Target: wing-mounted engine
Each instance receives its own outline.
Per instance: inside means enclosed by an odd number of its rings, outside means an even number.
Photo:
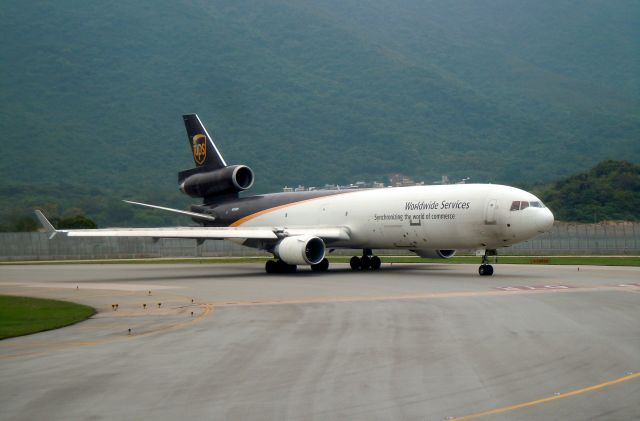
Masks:
[[[315,265],[321,262],[325,256],[325,245],[322,239],[311,235],[301,235],[283,238],[274,248],[274,254],[280,259],[286,263],[292,265]]]
[[[424,258],[443,259],[447,259],[451,258],[456,254],[456,250],[411,250],[419,256]]]
[[[196,197],[203,198],[215,196],[232,194],[249,189],[254,184],[254,173],[250,168],[244,165],[234,165],[208,171],[204,171],[200,168],[180,172],[179,176],[180,190],[192,197]]]

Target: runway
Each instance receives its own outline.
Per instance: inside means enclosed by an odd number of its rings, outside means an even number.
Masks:
[[[99,314],[83,323],[53,331],[0,342],[0,420],[60,419],[153,419],[368,420],[439,420],[454,419],[529,420],[640,420],[640,268],[512,265],[497,265],[494,277],[479,277],[476,265],[385,264],[379,272],[353,272],[339,263],[323,274],[304,271],[295,274],[265,275],[262,264],[110,264],[102,265],[58,265],[0,266],[0,293],[69,300],[94,306]]]

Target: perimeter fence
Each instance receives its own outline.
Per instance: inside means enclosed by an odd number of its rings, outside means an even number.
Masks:
[[[540,235],[526,242],[518,244],[508,248],[501,249],[499,254],[508,255],[640,255],[640,223],[626,222],[605,222],[593,224],[583,224],[556,222],[551,231]]]
[[[9,261],[34,260],[103,259],[132,258],[231,257],[256,256],[269,256],[269,254],[228,241],[206,241],[199,246],[195,240],[181,239],[162,239],[155,241],[148,238],[69,238],[59,235],[49,241],[47,233],[0,233],[0,260]],[[620,222],[610,222],[595,224],[578,224],[557,222],[551,231],[521,244],[499,250],[499,255],[640,255],[640,223]],[[412,254],[408,251],[387,250],[376,250],[376,254]],[[335,253],[349,255],[358,254],[347,250]]]

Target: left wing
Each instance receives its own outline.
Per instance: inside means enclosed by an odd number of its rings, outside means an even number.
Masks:
[[[40,210],[35,210],[36,215],[42,225],[50,235],[50,239],[59,233],[72,237],[135,237],[168,238],[213,239],[221,240],[234,238],[251,239],[276,240],[289,236],[312,235],[328,240],[348,240],[350,237],[348,228],[344,227],[315,228],[315,227],[293,229],[273,227],[180,227],[154,228],[117,228],[56,230]]]
[[[211,227],[181,227],[159,228],[116,228],[94,229],[81,229],[57,230],[46,218],[40,210],[35,210],[36,215],[42,225],[53,238],[56,234],[61,233],[71,237],[141,237],[164,238],[183,238],[206,239],[248,238],[253,239],[279,239],[273,229],[265,228],[239,228],[231,227],[227,228]]]

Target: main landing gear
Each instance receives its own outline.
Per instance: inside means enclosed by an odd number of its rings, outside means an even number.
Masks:
[[[381,261],[379,257],[372,254],[372,249],[364,249],[362,257],[355,256],[350,259],[350,265],[353,270],[366,270],[370,269],[372,270],[376,270],[380,269],[381,265]]]
[[[317,272],[324,272],[328,271],[329,266],[329,262],[327,258],[325,258],[317,264],[311,265],[311,267],[312,271]]]
[[[489,276],[493,275],[494,271],[493,265],[489,264],[489,260],[488,256],[497,256],[497,250],[486,250],[484,255],[482,257],[482,262],[478,270],[479,276]]]
[[[268,260],[265,265],[265,269],[267,273],[271,274],[276,273],[295,273],[297,269],[297,266],[288,264],[281,260]]]
[[[295,273],[297,270],[297,266],[295,265],[288,264],[283,261],[278,259],[279,260],[268,260],[265,265],[265,271],[270,274],[277,273]],[[317,272],[326,272],[329,267],[329,262],[327,258],[325,258],[317,264],[311,265],[312,271]]]

